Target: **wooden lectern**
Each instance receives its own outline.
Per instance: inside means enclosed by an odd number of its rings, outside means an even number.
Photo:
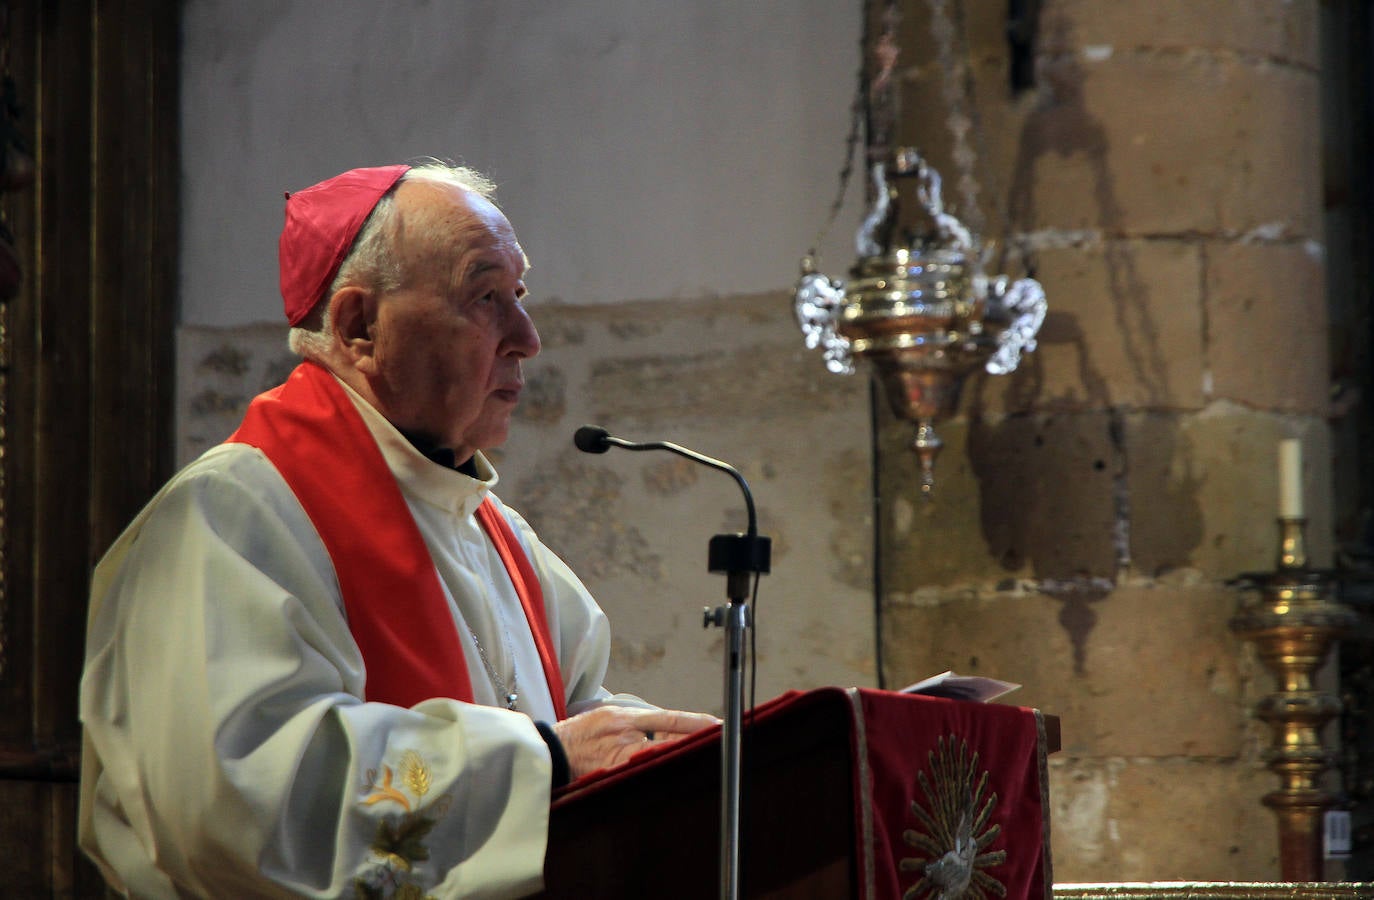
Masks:
[[[1049,898],[1051,886],[1045,757],[1058,740],[1053,730],[1048,748],[1043,716],[1033,710],[856,689],[830,688],[781,696],[745,717],[741,837],[741,896],[753,898],[936,898],[947,880],[964,878],[970,897]],[[719,730],[646,751],[625,767],[594,774],[572,784],[556,797],[552,806],[543,898],[681,897],[708,900],[719,895],[718,851],[720,787]]]

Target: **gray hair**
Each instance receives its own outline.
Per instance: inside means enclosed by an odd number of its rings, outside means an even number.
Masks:
[[[288,332],[288,345],[292,352],[306,359],[324,359],[333,345],[332,321],[328,300],[343,287],[357,285],[381,292],[395,290],[403,285],[404,273],[396,252],[397,214],[395,194],[400,184],[410,181],[420,181],[456,186],[493,202],[496,184],[477,170],[429,159],[408,169],[390,190],[379,200],[360,229],[335,278],[307,316]],[[425,240],[434,236],[421,231],[412,233],[412,239]]]

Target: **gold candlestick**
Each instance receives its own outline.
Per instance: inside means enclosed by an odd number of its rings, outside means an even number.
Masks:
[[[1264,754],[1269,769],[1280,777],[1280,788],[1261,799],[1278,816],[1281,876],[1286,881],[1320,881],[1322,877],[1322,824],[1325,811],[1333,806],[1336,798],[1321,787],[1321,777],[1337,756],[1323,747],[1320,729],[1342,710],[1338,695],[1316,689],[1313,676],[1325,661],[1332,642],[1354,630],[1356,613],[1333,599],[1334,579],[1327,573],[1308,568],[1304,517],[1279,517],[1279,545],[1276,572],[1243,574],[1234,584],[1260,593],[1257,601],[1243,606],[1229,624],[1235,634],[1256,644],[1262,664],[1274,675],[1280,689],[1260,700],[1253,715],[1271,725],[1274,743]]]

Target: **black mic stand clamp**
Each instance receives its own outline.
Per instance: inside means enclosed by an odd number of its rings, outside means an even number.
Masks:
[[[722,782],[720,871],[722,900],[737,900],[739,888],[742,715],[744,704],[744,650],[746,633],[751,625],[748,604],[750,579],[770,571],[771,543],[770,538],[753,533],[752,522],[750,534],[717,534],[711,538],[708,549],[709,572],[726,574],[728,604],[705,610],[703,627],[724,627],[726,631],[724,717],[722,725]]]
[[[744,602],[748,599],[750,576],[756,574],[768,574],[770,570],[771,554],[771,540],[764,535],[731,533],[712,536],[708,546],[708,570],[712,573],[727,575],[727,597],[732,601]]]

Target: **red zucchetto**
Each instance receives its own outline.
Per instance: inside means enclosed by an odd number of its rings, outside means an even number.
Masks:
[[[377,203],[411,166],[405,164],[354,169],[287,196],[284,227],[279,242],[280,287],[287,321],[294,326],[305,318],[337,275],[340,266],[363,224]]]

